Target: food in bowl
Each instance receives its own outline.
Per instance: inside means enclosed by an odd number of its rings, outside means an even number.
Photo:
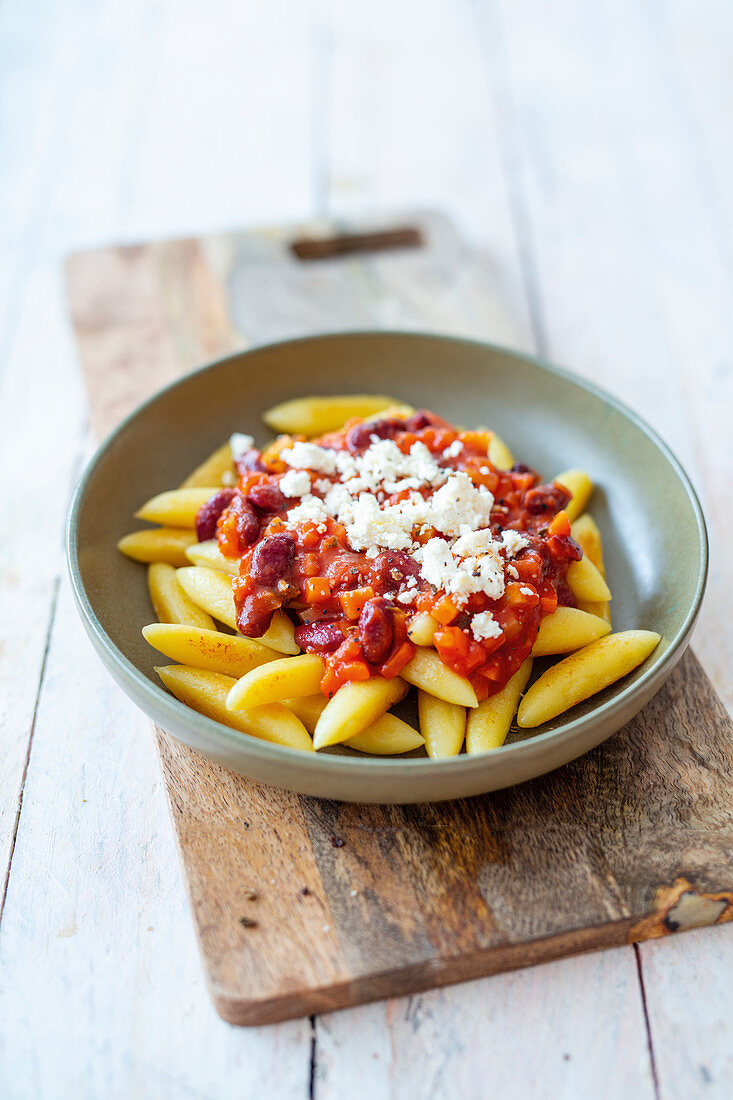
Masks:
[[[148,563],[150,595],[159,621],[144,628],[146,641],[177,663],[156,669],[163,683],[177,698],[200,712],[246,734],[309,751],[341,743],[366,754],[391,755],[421,749],[435,758],[489,751],[502,745],[514,721],[527,730],[548,721],[628,674],[651,654],[661,635],[644,629],[612,633],[600,531],[585,508],[594,486],[585,471],[569,470],[549,482],[514,458],[504,442],[490,429],[458,429],[436,414],[369,396],[297,399],[271,409],[263,419],[280,434],[261,451],[250,436],[234,435],[178,488],[158,495],[141,507],[137,517],[162,525],[127,535],[119,544],[124,554]],[[413,687],[418,693],[419,730],[389,712]],[[562,656],[528,687],[535,657]]]

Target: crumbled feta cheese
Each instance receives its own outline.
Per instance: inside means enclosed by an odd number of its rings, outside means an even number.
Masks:
[[[481,466],[479,469],[479,473],[484,476],[489,474],[491,469],[487,466]]]
[[[337,482],[330,486],[324,498],[324,507],[339,522],[345,524],[352,522],[354,514],[354,501],[345,486]]]
[[[466,530],[470,531],[489,526],[494,497],[484,486],[475,486],[469,476],[461,471],[451,475],[446,483],[434,493],[428,502],[428,522],[438,530],[447,535],[458,536]]]
[[[406,518],[399,505],[381,508],[376,497],[363,492],[353,506],[353,519],[346,527],[348,540],[354,550],[363,550],[374,544],[387,549],[400,549],[409,550],[412,546],[412,521]]]
[[[297,441],[290,448],[286,448],[281,451],[279,457],[290,466],[299,469],[308,469],[327,474],[335,474],[337,469],[335,452],[309,442]]]
[[[294,524],[306,522],[322,523],[328,519],[328,513],[324,508],[322,502],[317,498],[310,496],[305,499],[298,505],[288,510],[286,518],[288,523]]]
[[[309,475],[305,470],[299,470],[291,469],[284,474],[279,482],[279,488],[285,496],[291,498],[302,497],[310,493],[311,487],[311,483]]]
[[[502,533],[501,538],[507,553],[510,557],[514,557],[523,549],[530,545],[529,541],[520,533],[513,530],[505,529]]]
[[[413,444],[408,455],[403,453],[393,440],[378,440],[371,444],[362,455],[352,456],[340,451],[338,460],[342,478],[346,483],[354,477],[358,482],[358,491],[374,491],[383,490],[390,494],[407,489],[417,489],[424,485],[435,487],[445,482],[450,472],[440,466],[427,447],[418,440]]]
[[[530,596],[534,596],[536,593],[534,588],[526,586],[522,586],[520,589],[520,593]]]
[[[241,433],[233,433],[230,437],[230,446],[233,459],[235,460],[243,455],[254,447],[254,440],[253,436]]]
[[[446,589],[456,574],[456,564],[447,541],[437,538],[431,538],[422,549],[422,556],[421,574],[433,587]]]
[[[505,574],[517,574],[506,558],[530,544],[518,532],[508,531],[495,538],[489,528],[494,497],[485,486],[476,486],[469,474],[443,467],[424,444],[416,441],[405,455],[393,440],[374,439],[361,455],[298,441],[281,452],[281,457],[291,468],[279,482],[285,495],[301,497],[301,502],[287,513],[289,523],[309,521],[323,525],[329,516],[345,526],[349,546],[373,559],[382,550],[407,550],[420,565],[421,575],[432,586],[451,594],[461,607],[473,593],[482,593],[490,599],[500,599],[505,587]],[[403,604],[412,603],[418,590],[417,578],[407,577],[396,599]],[[413,540],[416,533],[430,527],[447,537],[431,539],[422,547]],[[443,458],[455,458],[464,447],[458,439],[443,451]],[[384,501],[398,492],[405,497],[393,504]],[[487,619],[477,629],[489,629]],[[311,479],[310,473],[328,476]],[[427,489],[432,495],[422,496]]]
[[[494,618],[491,612],[487,611],[476,614],[472,619],[471,624],[471,630],[474,638],[478,641],[486,640],[492,638],[498,637],[502,634],[502,630],[498,623]]]
[[[492,552],[495,553],[497,549],[501,547],[501,543],[494,537],[489,529],[485,528],[477,531],[468,532],[461,535],[453,545],[453,552],[461,557]]]
[[[504,591],[504,563],[498,552],[495,540],[492,548],[488,543],[485,552],[464,557],[456,556],[455,549],[442,539],[433,538],[422,549],[421,562],[421,574],[431,584],[457,597],[457,602],[462,605],[472,593],[483,593],[492,599],[499,599]],[[489,539],[491,532],[485,532]]]
[[[500,558],[488,554],[480,557],[469,557],[460,562],[455,575],[449,583],[448,591],[459,598],[459,602],[465,602],[468,596],[475,593],[483,593],[491,599],[498,599],[502,596],[505,586],[503,564]]]

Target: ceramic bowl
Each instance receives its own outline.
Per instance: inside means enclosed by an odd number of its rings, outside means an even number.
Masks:
[[[662,685],[686,648],[700,608],[707,572],[707,537],[701,508],[687,475],[663,442],[638,416],[593,385],[529,357],[483,343],[429,335],[372,332],[319,336],[257,348],[216,362],[169,386],[127,418],[99,449],[83,475],[73,502],[68,531],[69,565],[79,611],[96,650],[119,685],[156,723],[204,756],[253,779],[310,795],[361,802],[420,802],[475,795],[539,776],[587,752],[628,722]],[[549,478],[570,467],[585,467],[597,485],[590,509],[602,530],[615,629],[638,627],[660,632],[663,641],[640,669],[587,702],[533,731],[512,731],[505,745],[489,754],[435,761],[422,756],[371,758],[344,749],[309,755],[248,737],[195,713],[165,692],[152,668],[165,661],[141,638],[141,627],[153,619],[143,567],[118,554],[116,541],[137,525],[131,516],[144,500],[181,482],[194,466],[234,431],[250,433],[261,443],[269,438],[260,418],[264,409],[293,395],[383,391],[411,404],[431,408],[457,424],[494,427],[519,458]]]

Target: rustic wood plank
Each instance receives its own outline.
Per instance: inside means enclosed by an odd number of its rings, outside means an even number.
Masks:
[[[63,526],[82,448],[87,409],[69,336],[59,268],[64,251],[130,237],[151,214],[146,204],[162,197],[149,180],[137,191],[140,143],[159,77],[159,55],[171,21],[191,19],[184,3],[109,0],[73,2],[62,11],[53,0],[11,1],[0,8],[0,114],[2,137],[0,248],[0,488],[7,531],[0,550],[0,893],[15,841],[6,909],[0,931],[0,1079],[13,1096],[106,1095],[116,1091],[143,1096],[228,1096],[268,1083],[268,1096],[308,1095],[311,1036],[307,1023],[239,1034],[224,1026],[208,1004],[187,910],[158,766],[147,725],[123,699],[97,666],[62,584],[60,624],[50,636],[58,579],[63,573]],[[243,131],[241,102],[211,103],[200,133],[187,129],[201,165],[196,207],[185,194],[185,219],[194,224],[224,216],[238,223],[259,209],[244,210],[241,186],[252,150]],[[248,44],[264,69],[268,51],[258,47],[251,2],[226,15],[232,35],[245,23]],[[308,205],[310,157],[290,161],[289,194],[300,210]],[[265,112],[261,113],[258,187],[271,200]],[[182,212],[161,205],[154,217],[156,235],[180,229]],[[115,727],[131,752],[124,770],[105,739]],[[289,124],[307,134],[308,103],[290,113]],[[178,83],[207,80],[206,71],[194,65],[177,73]],[[57,675],[59,653],[69,648],[66,685]],[[80,719],[77,697],[80,683],[89,686],[89,700]],[[236,82],[242,61],[231,48],[229,78]],[[218,145],[209,138],[215,110],[223,126]],[[232,201],[219,205],[215,180],[222,180]],[[308,35],[293,49],[310,58]],[[248,72],[256,87],[259,65],[250,62]],[[236,129],[242,138],[236,152],[229,137]],[[48,639],[45,678],[38,683]],[[86,811],[94,798],[94,827]],[[294,188],[298,173],[306,187]]]
[[[318,1018],[318,1065],[314,1090],[318,1100],[338,1100],[349,1093],[353,1080],[368,1082],[372,1095],[411,1100],[418,1081],[421,1095],[438,1097],[456,1095],[473,1100],[492,1095],[521,1095],[522,1100],[544,1100],[548,1095],[589,1096],[610,1100],[626,1095],[645,1100],[655,1095],[644,1037],[645,1027],[633,953],[627,949],[615,949],[592,955],[560,960],[539,968],[520,971]]]
[[[683,937],[649,941],[643,946],[642,971],[652,1039],[657,1056],[657,1070],[661,1095],[667,1100],[679,1100],[699,1095],[723,1099],[730,1096],[733,1083],[733,1046],[731,1042],[731,1002],[730,975],[733,964],[733,936],[702,929]]]
[[[667,687],[625,731],[592,754],[544,779],[478,800],[424,807],[363,807],[317,801],[268,790],[219,770],[160,734],[164,770],[200,940],[217,1006],[226,1018],[241,1023],[269,1021],[496,972],[597,947],[631,942],[664,929],[668,890],[682,876],[699,896],[729,890],[733,821],[727,795],[727,779],[733,766],[728,719],[693,656],[688,655]],[[287,231],[239,238],[229,252],[228,286],[241,286],[242,267],[254,263],[261,295],[274,301],[280,278],[291,270]],[[108,352],[113,355],[136,335],[116,300],[107,314]],[[104,392],[105,364],[97,347],[82,347],[92,398]],[[161,332],[177,333],[181,310],[160,294],[153,309]],[[169,270],[163,251],[199,267],[201,253],[172,244],[154,246],[160,272]],[[97,263],[92,253],[70,269],[72,306],[77,316],[90,278],[78,279],[78,267]],[[251,331],[250,301],[244,295],[231,309],[237,331]],[[693,746],[697,709],[706,716],[705,752]],[[433,250],[449,231],[444,223],[436,236],[429,218],[423,228]],[[332,261],[336,279],[355,269],[351,261]],[[187,347],[193,352],[200,326],[188,325]],[[726,905],[708,919],[727,921],[733,907]],[[198,282],[179,273],[177,283],[191,292]],[[258,905],[246,906],[249,891],[256,892]],[[376,298],[382,292],[378,279],[372,279]],[[421,261],[430,269],[430,247]]]
[[[49,377],[47,358],[63,341],[65,333],[61,305],[54,296],[56,281],[53,271],[39,270],[30,279],[9,361],[0,379],[0,487],[6,535],[0,544],[0,824],[0,903],[14,841],[41,674],[58,579],[63,566],[62,534],[68,497],[79,456],[79,436],[84,414],[72,363],[59,356],[53,377]],[[42,531],[38,528],[39,486],[44,494]],[[53,457],[35,442],[44,438],[52,441]]]
[[[92,652],[74,607],[69,582],[64,578],[52,635],[4,916],[0,930],[0,1075],[6,1096],[94,1097],[107,1095],[237,1097],[258,1095],[266,1082],[266,1095],[281,1100],[308,1097],[310,1072],[310,1027],[307,1020],[266,1029],[230,1029],[218,1021],[208,999],[186,902],[149,722],[120,692]]]

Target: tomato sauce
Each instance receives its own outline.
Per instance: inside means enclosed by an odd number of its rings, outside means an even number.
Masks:
[[[285,608],[296,620],[296,639],[303,650],[322,654],[326,668],[321,689],[330,697],[342,684],[379,675],[389,679],[399,674],[416,650],[408,637],[410,621],[427,612],[439,623],[432,642],[445,665],[470,680],[480,700],[501,689],[531,652],[543,617],[560,605],[576,605],[565,578],[569,564],[582,556],[563,510],[571,496],[560,483],[540,484],[539,474],[521,463],[504,472],[488,461],[491,432],[459,430],[430,412],[418,412],[406,420],[351,421],[340,431],[312,441],[322,447],[361,453],[375,437],[393,439],[404,455],[419,440],[448,471],[462,471],[494,495],[489,528],[497,538],[505,531],[521,532],[527,543],[506,565],[504,593],[494,601],[483,592],[473,593],[463,602],[426,582],[415,559],[404,550],[355,551],[349,545],[346,528],[332,518],[288,524],[287,511],[301,502],[284,496],[278,485],[290,467],[278,456],[294,440],[283,436],[263,452],[252,450],[237,460],[239,480],[236,492],[216,521],[217,542],[224,556],[240,559],[239,575],[232,580],[239,630],[248,637],[264,635],[275,609]],[[502,633],[478,641],[471,631],[472,616],[489,610]],[[423,544],[439,532],[420,528],[411,537]],[[322,490],[324,480],[334,484],[339,477],[314,474]],[[411,600],[400,602],[396,596],[407,591]]]

